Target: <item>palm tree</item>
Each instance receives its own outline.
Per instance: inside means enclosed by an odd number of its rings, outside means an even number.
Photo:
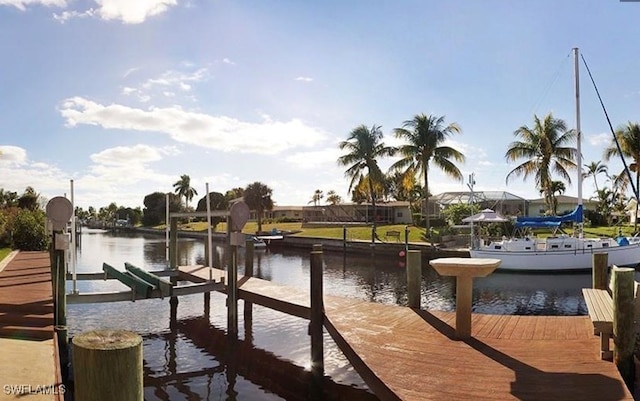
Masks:
[[[324,196],[323,191],[319,189],[316,189],[313,195],[311,200],[307,203],[313,203],[315,208],[319,203],[320,201]]]
[[[271,198],[272,194],[272,189],[260,182],[255,182],[250,184],[244,189],[243,198],[249,208],[256,211],[256,215],[258,227],[258,232],[262,232],[262,216],[265,210],[272,210],[274,205]]]
[[[506,177],[507,185],[511,176],[522,176],[525,180],[532,174],[535,178],[536,188],[544,194],[545,202],[551,211],[553,202],[552,173],[556,174],[570,184],[571,179],[566,169],[576,168],[575,158],[577,154],[576,148],[565,146],[576,139],[576,130],[567,130],[566,124],[563,120],[554,118],[550,112],[541,120],[534,114],[534,127],[522,126],[512,133],[516,137],[521,139],[511,143],[505,155],[506,160],[510,163],[524,158],[526,160],[509,172]]]
[[[600,161],[592,161],[591,163],[583,165],[586,167],[586,171],[582,173],[583,178],[587,178],[593,176],[596,193],[599,189],[597,181],[597,175],[603,173],[606,175],[608,174],[608,170],[607,166]]]
[[[338,195],[334,190],[330,190],[327,192],[326,203],[332,205],[337,205],[341,203],[342,203],[342,199],[340,195]]]
[[[383,182],[384,178],[384,174],[381,170],[378,164],[377,159],[384,156],[389,156],[393,155],[394,149],[386,146],[382,143],[383,134],[380,126],[373,125],[370,129],[364,125],[360,125],[351,131],[347,140],[339,143],[339,147],[342,151],[346,149],[348,153],[338,158],[338,163],[343,166],[349,166],[345,172],[345,176],[350,178],[349,192],[366,176],[366,178],[368,183],[373,211],[373,232],[375,236],[376,224],[376,201],[375,184]],[[366,169],[366,175],[363,171]]]
[[[634,161],[628,166],[629,170],[635,172],[635,190],[637,191],[640,184],[640,173],[639,169],[640,157],[640,124],[629,122],[627,124],[618,128],[615,133],[615,137],[611,142],[610,146],[604,150],[604,157],[607,161],[612,157],[617,156],[630,158]],[[634,224],[634,231],[637,231],[637,217]],[[636,217],[638,214],[638,204],[636,201]],[[615,140],[616,138],[620,147],[620,151],[616,145]],[[634,194],[637,200],[638,194]]]
[[[566,185],[561,181],[556,181],[552,181],[550,186],[551,192],[551,202],[549,212],[550,215],[555,216],[557,215],[557,206],[558,204],[556,194],[561,195],[566,191]],[[541,190],[540,192],[541,194],[545,191]]]
[[[428,176],[431,163],[439,168],[447,175],[462,182],[463,177],[461,172],[454,162],[465,162],[465,156],[457,150],[443,144],[450,135],[461,133],[461,128],[455,122],[445,126],[444,116],[439,116],[420,114],[404,122],[401,128],[394,129],[395,136],[403,139],[408,143],[399,147],[398,152],[403,157],[391,166],[391,170],[399,170],[410,176],[422,177],[424,181],[423,190],[425,221],[427,233],[430,227],[429,212],[429,181]]]
[[[175,188],[175,192],[179,197],[184,197],[185,201],[185,209],[188,209],[188,204],[191,199],[198,194],[196,190],[190,186],[190,176],[185,174],[180,176],[180,180],[174,183],[173,186]]]

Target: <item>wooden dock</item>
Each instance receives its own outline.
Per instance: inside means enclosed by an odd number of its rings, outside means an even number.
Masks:
[[[11,400],[25,399],[34,400],[63,400],[63,394],[59,359],[54,328],[52,286],[49,254],[45,252],[21,252],[12,254],[0,264],[0,351],[0,374],[3,386],[0,390],[1,398]]]
[[[455,340],[455,312],[431,312],[340,297],[325,296],[325,327],[370,388],[383,400],[440,400],[445,399],[466,400],[633,400],[614,363],[599,359],[599,338],[594,336],[592,324],[586,316],[561,317],[557,316],[513,316],[472,314],[472,338],[464,341]],[[309,319],[309,292],[255,278],[240,277],[238,298],[283,312]],[[208,280],[208,269],[179,268],[191,280]]]

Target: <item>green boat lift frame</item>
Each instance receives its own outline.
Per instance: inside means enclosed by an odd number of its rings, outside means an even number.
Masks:
[[[117,280],[127,286],[130,290],[118,291],[81,293],[76,291],[65,295],[68,304],[97,303],[127,301],[182,296],[194,294],[228,290],[224,278],[216,282],[214,275],[210,274],[210,280],[206,282],[193,283],[178,285],[178,281],[188,281],[178,270],[177,239],[178,219],[182,218],[205,217],[227,217],[227,245],[236,247],[230,244],[232,222],[231,211],[210,211],[208,212],[184,212],[170,213],[167,235],[167,243],[168,269],[162,270],[146,270],[125,261],[125,271],[117,269],[109,264],[103,263],[102,272],[86,273],[67,274],[67,280]],[[210,259],[212,238],[210,230],[208,236],[207,258]],[[232,270],[236,270],[235,276],[237,277],[236,257],[229,259],[229,266],[234,265]],[[213,268],[210,260],[208,266],[211,272]]]

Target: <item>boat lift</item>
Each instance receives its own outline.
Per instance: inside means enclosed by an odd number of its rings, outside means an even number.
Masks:
[[[75,280],[117,280],[129,287],[129,290],[121,291],[81,293],[77,291],[66,294],[66,303],[71,304],[128,301],[169,297],[173,299],[180,296],[217,291],[230,291],[225,280],[229,276],[229,286],[238,287],[233,284],[237,278],[237,247],[244,244],[245,239],[241,231],[249,216],[249,210],[244,202],[237,202],[227,211],[187,212],[170,213],[170,227],[168,239],[168,269],[162,270],[148,271],[125,261],[125,271],[119,270],[107,263],[103,263],[103,272],[89,273],[68,273],[66,278],[73,281],[73,289],[77,288]],[[211,261],[212,257],[210,248],[212,241],[210,229],[207,237],[209,245],[208,266],[177,266],[177,218],[192,217],[207,217],[209,222],[212,216],[227,218],[227,243],[231,248],[227,271],[214,268]],[[190,273],[195,270],[201,270],[197,277]],[[178,281],[189,281],[189,284],[178,285]],[[201,274],[204,269],[208,270],[208,274]]]
[[[179,296],[223,290],[225,286],[224,278],[218,277],[218,281],[213,280],[204,282],[179,285],[173,283],[165,277],[174,277],[180,280],[186,280],[181,275],[179,270],[165,270],[147,271],[125,261],[125,271],[121,271],[106,263],[103,263],[103,273],[76,273],[77,280],[117,280],[129,287],[129,290],[108,292],[70,293],[66,295],[68,304],[96,303],[126,301],[134,301],[138,300]]]

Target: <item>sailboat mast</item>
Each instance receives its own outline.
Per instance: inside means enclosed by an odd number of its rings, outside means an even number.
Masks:
[[[577,147],[577,153],[576,157],[578,185],[578,207],[582,208],[583,203],[582,186],[582,171],[581,169],[582,165],[581,142],[580,107],[580,97],[579,74],[579,49],[574,47],[574,64],[575,86],[576,129]],[[583,235],[583,218],[578,223],[578,235],[581,239]]]

